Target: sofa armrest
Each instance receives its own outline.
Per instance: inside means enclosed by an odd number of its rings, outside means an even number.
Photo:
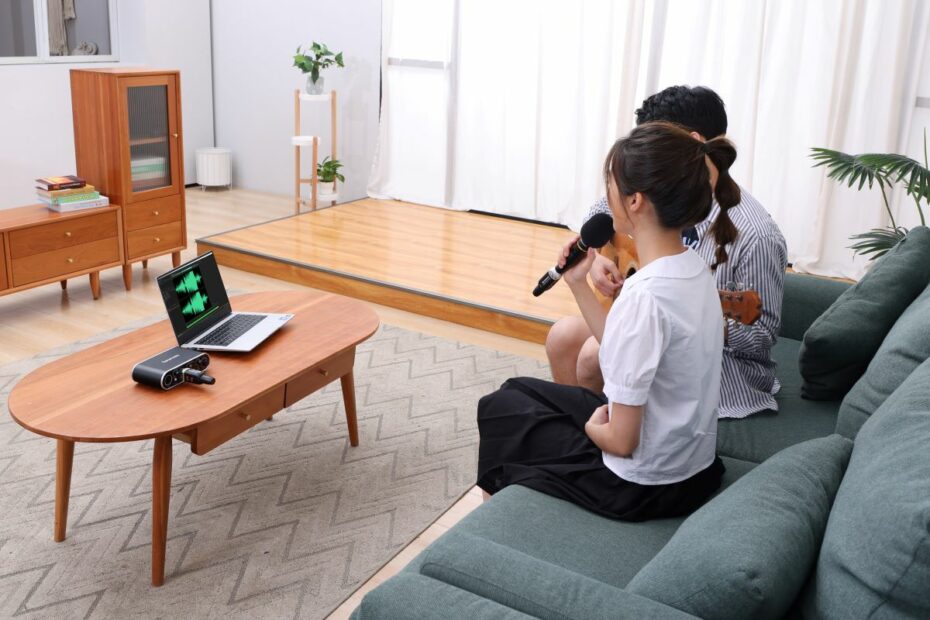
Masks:
[[[822,277],[787,272],[785,277],[780,336],[797,340],[802,340],[805,333],[812,323],[846,290],[850,287],[849,283]]]
[[[488,540],[467,534],[450,531],[425,552],[419,569],[422,574],[494,601],[509,608],[543,619],[559,620],[576,619],[682,619],[694,617],[679,610],[577,573]]]
[[[480,596],[434,579],[416,573],[404,571],[396,575],[367,594],[351,616],[352,620],[446,620],[450,618],[467,618],[471,620],[532,620],[532,617]]]

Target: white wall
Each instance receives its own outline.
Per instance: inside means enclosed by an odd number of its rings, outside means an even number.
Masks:
[[[216,145],[233,149],[233,181],[236,186],[279,194],[293,192],[293,150],[289,139],[294,133],[293,90],[304,87],[306,79],[291,63],[296,46],[316,40],[344,53],[346,68],[330,68],[324,72],[326,89],[336,88],[339,97],[338,157],[345,165],[346,186],[340,189],[340,202],[364,197],[376,145],[380,91],[381,0],[345,0],[338,2],[291,0],[257,3],[252,0],[221,0],[213,3],[213,37],[216,133]],[[304,134],[316,134],[323,138],[323,153],[329,153],[329,110],[326,104],[303,103]]]
[[[0,209],[35,203],[34,179],[40,176],[75,173],[75,167],[69,69],[77,66],[102,67],[111,65],[100,63],[84,64],[46,64],[0,65]],[[120,65],[141,65],[181,70],[186,182],[195,182],[193,159],[196,147],[213,145],[209,0],[118,0],[118,28]]]

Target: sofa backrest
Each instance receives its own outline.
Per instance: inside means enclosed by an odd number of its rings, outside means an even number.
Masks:
[[[781,322],[779,336],[800,341],[811,324],[844,292],[851,286],[849,283],[816,276],[789,272],[785,275]]]

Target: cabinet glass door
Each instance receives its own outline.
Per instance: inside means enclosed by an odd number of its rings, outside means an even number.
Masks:
[[[131,188],[134,193],[172,185],[169,121],[168,116],[167,85],[129,86],[127,96],[129,131]]]
[[[124,161],[128,173],[126,190],[131,201],[148,199],[179,192],[181,176],[178,163],[179,143],[174,76],[130,77],[122,81],[125,133],[128,144],[128,159]]]

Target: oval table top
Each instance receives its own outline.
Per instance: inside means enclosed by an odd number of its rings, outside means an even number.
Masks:
[[[71,441],[102,442],[133,441],[182,432],[242,407],[245,402],[264,394],[310,368],[369,338],[378,329],[379,319],[374,310],[362,302],[338,295],[311,291],[280,291],[237,296],[230,301],[234,311],[292,313],[296,316],[251,353],[210,353],[208,373],[216,378],[214,386],[189,384],[167,391],[135,383],[130,376],[133,365],[177,344],[167,319],[49,363],[24,377],[13,389],[7,401],[11,415],[20,425],[38,434]]]

